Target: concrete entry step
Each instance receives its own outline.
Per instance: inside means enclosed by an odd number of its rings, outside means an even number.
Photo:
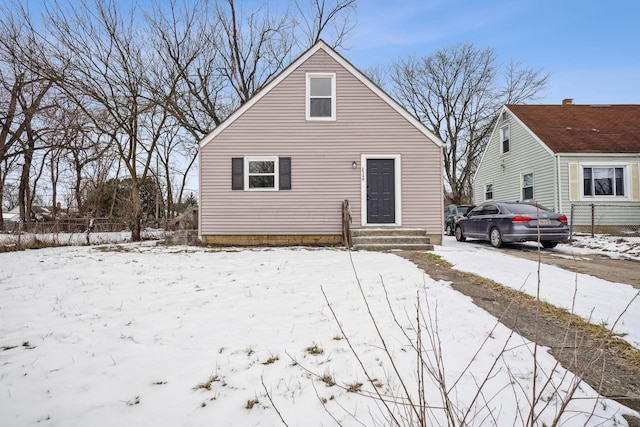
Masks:
[[[353,250],[386,251],[396,250],[415,251],[426,251],[433,250],[430,240],[424,229],[403,228],[362,228],[351,230]]]

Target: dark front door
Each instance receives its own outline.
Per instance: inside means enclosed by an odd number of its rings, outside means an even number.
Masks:
[[[395,223],[395,184],[394,179],[395,175],[394,166],[395,168],[394,159],[367,159],[367,224],[382,224]]]

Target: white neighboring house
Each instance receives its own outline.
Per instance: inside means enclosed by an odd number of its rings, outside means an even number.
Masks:
[[[8,222],[19,222],[19,207],[16,207],[11,210],[7,212],[3,211],[2,215],[3,217],[3,221]]]
[[[474,178],[474,204],[489,200],[504,201],[533,201],[569,216],[574,207],[573,224],[579,227],[591,225],[592,221],[599,227],[630,227],[640,230],[640,105],[576,105],[568,98],[560,105],[505,105],[501,111]]]
[[[32,217],[37,221],[45,221],[52,220],[53,216],[52,209],[48,207],[33,205],[31,209],[32,209]],[[9,211],[2,213],[4,221],[18,223],[20,216],[20,210],[19,205]]]

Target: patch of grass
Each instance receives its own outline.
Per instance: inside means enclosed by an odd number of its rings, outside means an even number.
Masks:
[[[328,386],[326,387],[331,387],[335,385],[336,385],[336,383],[334,379],[330,374],[327,373],[320,377],[320,380],[326,384]]]
[[[102,246],[97,246],[95,249],[99,251],[106,252],[112,252],[125,253],[136,252],[135,248],[130,246],[122,245],[100,245]]]
[[[214,382],[220,382],[222,381],[220,377],[216,375],[212,375],[208,380],[202,383],[197,384],[193,389],[196,390],[202,389],[211,390],[211,387]],[[223,386],[227,384],[223,383],[222,383]]]
[[[272,364],[279,360],[278,356],[272,356],[266,361],[261,364],[266,365]]]
[[[260,400],[254,399],[252,400],[248,400],[246,404],[245,409],[251,409],[260,402],[258,401]]]
[[[17,241],[7,244],[0,245],[0,253],[5,252],[9,252],[22,251],[32,249],[40,249],[54,247],[68,246],[68,245],[59,243],[59,242],[51,240],[42,240],[35,237],[26,236],[21,239],[19,243]]]
[[[534,297],[523,292],[519,291],[503,286],[496,282],[473,273],[469,273],[463,272],[464,276],[474,283],[480,284],[490,289],[497,294],[513,301],[519,305],[533,310],[537,308],[543,316],[560,324],[566,325],[573,330],[583,334],[596,341],[601,342],[632,366],[636,368],[640,368],[640,351],[635,349],[626,341],[621,338],[623,334],[614,333],[603,324],[597,325],[591,323],[579,316],[571,313],[565,309],[557,307],[545,301],[539,301]]]
[[[358,383],[349,384],[346,386],[346,390],[347,392],[356,393],[360,392],[363,385],[362,383],[356,382]]]
[[[339,335],[335,336],[333,338],[334,341],[339,341],[343,339],[344,339],[344,337]]]
[[[454,265],[445,260],[440,257],[440,256],[433,253],[427,252],[421,252],[416,254],[428,261],[445,268],[452,268]]]
[[[314,344],[315,345],[306,348],[305,351],[310,354],[313,355],[320,355],[324,353],[324,350],[316,345]]]

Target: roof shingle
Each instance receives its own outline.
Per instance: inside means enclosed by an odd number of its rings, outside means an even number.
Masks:
[[[513,113],[555,153],[640,153],[640,105],[587,105],[568,104],[564,105],[506,105],[507,109]]]

